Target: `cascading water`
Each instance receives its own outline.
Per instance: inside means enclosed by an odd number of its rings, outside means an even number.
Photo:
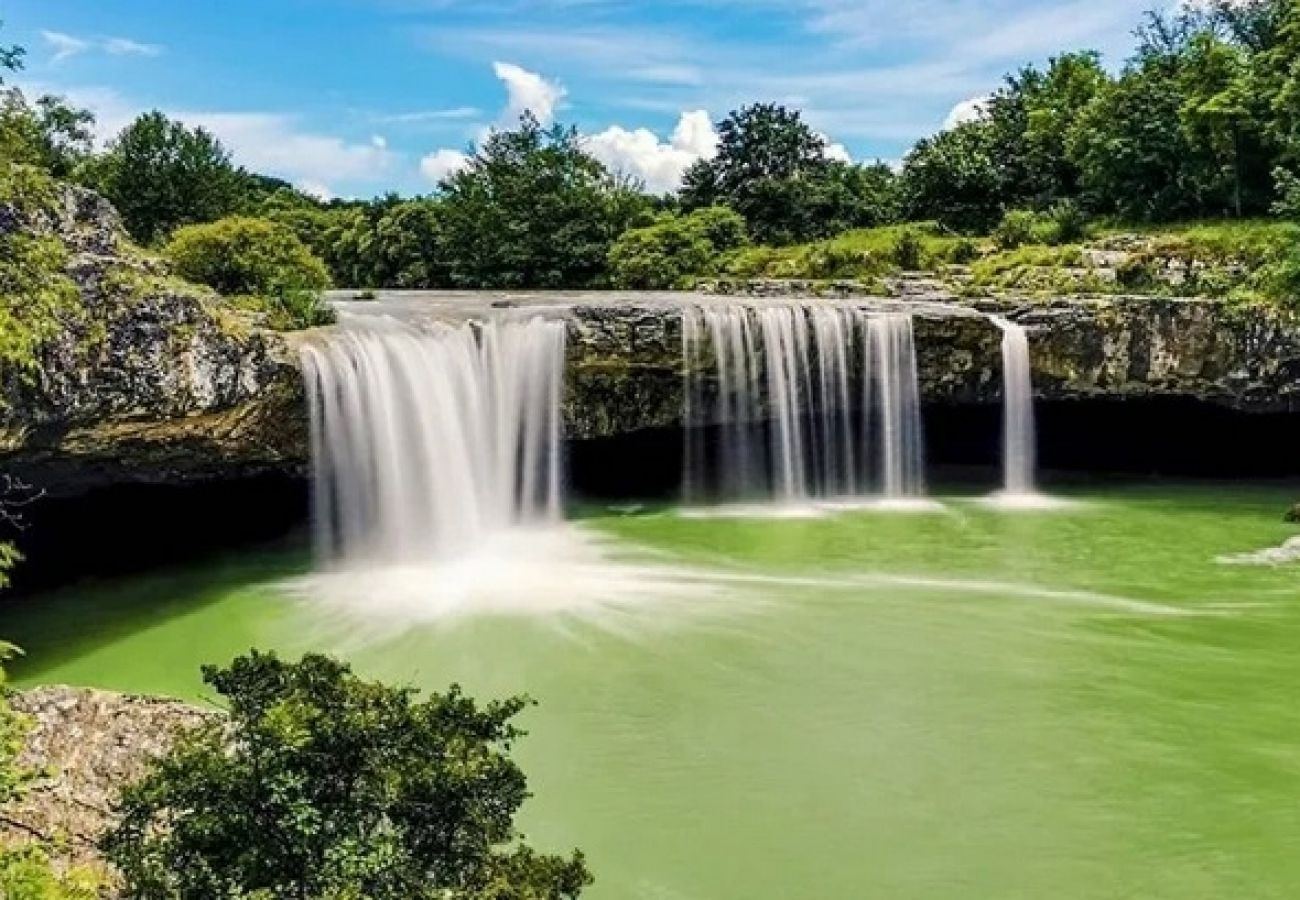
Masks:
[[[353,322],[327,343],[304,346],[301,357],[310,404],[316,541],[322,559],[344,563],[410,563],[452,558],[478,546],[485,538],[518,525],[558,520],[561,502],[561,397],[566,326],[539,318],[423,331],[378,318],[362,324]]]
[[[759,302],[690,306],[683,311],[683,349],[687,371],[686,418],[689,426],[685,480],[688,501],[772,499],[791,506],[815,499],[856,498],[875,484],[888,500],[915,498],[924,492],[922,429],[911,315],[904,313],[871,314],[853,306],[829,303]],[[706,427],[719,436],[711,446],[704,441]]]
[[[1023,327],[999,316],[993,316],[993,321],[1002,330],[1002,351],[1004,386],[1004,495],[1008,497],[1028,497],[1036,494],[1036,435],[1032,379],[1027,333]]]

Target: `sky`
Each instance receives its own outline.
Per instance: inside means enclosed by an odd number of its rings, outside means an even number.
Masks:
[[[1149,0],[398,0],[0,0],[0,44],[19,43],[28,49],[26,70],[13,81],[28,92],[59,93],[97,113],[100,140],[107,140],[140,112],[155,108],[216,133],[248,169],[278,176],[322,197],[366,197],[388,191],[411,195],[430,192],[489,128],[513,123],[523,111],[579,127],[591,151],[613,169],[642,178],[650,190],[672,190],[689,162],[714,152],[714,121],[745,102],[774,101],[798,107],[839,158],[896,162],[915,141],[974,109],[1006,72],[1066,50],[1096,49],[1116,68],[1131,51],[1133,30]]]

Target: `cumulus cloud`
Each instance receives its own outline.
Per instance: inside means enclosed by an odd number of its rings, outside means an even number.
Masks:
[[[671,191],[679,187],[683,173],[695,160],[711,158],[716,153],[717,136],[707,111],[697,110],[682,114],[669,140],[665,142],[645,127],[631,130],[616,125],[584,138],[586,150],[612,170],[634,176],[643,181],[648,189],[655,192]]]
[[[423,176],[435,184],[463,169],[469,164],[469,156],[461,151],[450,149],[439,149],[423,157],[420,162],[420,170]]]
[[[507,103],[501,117],[503,125],[513,126],[525,112],[530,113],[544,126],[551,124],[554,120],[555,111],[566,95],[565,89],[556,82],[549,81],[539,74],[525,69],[517,65],[498,61],[493,64],[495,74],[505,85],[507,92]]]
[[[970,122],[977,121],[985,115],[990,98],[987,94],[962,101],[955,105],[949,113],[944,122],[944,129],[951,129]]]
[[[39,33],[53,51],[51,62],[57,63],[93,51],[101,51],[114,56],[158,56],[163,52],[163,48],[156,44],[145,43],[122,37],[96,37],[92,38],[80,37],[57,31],[44,30]]]

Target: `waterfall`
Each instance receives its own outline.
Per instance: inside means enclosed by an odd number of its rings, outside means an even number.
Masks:
[[[522,524],[559,520],[561,503],[561,395],[566,330],[562,322],[505,320],[426,331],[378,318],[350,322],[327,342],[303,346],[301,358],[310,407],[315,539],[321,559],[344,562],[417,562],[451,558],[474,548],[486,537]]]
[[[913,498],[924,493],[921,415],[911,315],[904,313],[873,314],[853,306],[821,302],[704,303],[684,308],[682,328],[686,383],[685,416],[688,426],[684,481],[687,501],[771,499],[789,505],[813,500],[859,497],[874,485],[889,499]]]
[[[1023,327],[999,316],[994,316],[993,321],[1002,330],[1002,349],[1004,388],[1004,493],[1010,497],[1035,495],[1036,439],[1032,378],[1027,333]]]

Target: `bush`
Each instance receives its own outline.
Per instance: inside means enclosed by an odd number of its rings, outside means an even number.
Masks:
[[[710,207],[693,212],[686,216],[667,216],[652,225],[627,231],[612,246],[608,260],[613,282],[618,287],[632,289],[666,289],[687,287],[693,278],[715,273],[720,265],[720,254],[743,246],[746,241],[744,220],[733,211],[724,207]]]
[[[1273,207],[1273,212],[1277,215],[1288,218],[1300,220],[1300,177],[1284,168],[1279,167],[1273,172],[1278,199]]]
[[[313,255],[290,228],[267,220],[247,217],[231,217],[207,224],[189,226],[179,229],[166,246],[165,254],[181,277],[209,286],[226,295],[259,295],[291,290],[322,290],[331,284],[325,264]]]
[[[1046,233],[1047,243],[1058,245],[1076,243],[1084,240],[1088,235],[1088,222],[1086,214],[1078,204],[1070,200],[1063,200],[1052,206],[1047,215],[1049,226]]]
[[[1041,223],[1039,215],[1031,211],[1021,210],[1013,210],[1006,213],[994,231],[992,237],[998,248],[1004,251],[1013,250],[1030,243],[1040,243],[1036,238],[1040,231]]]
[[[125,879],[128,895],[139,900],[173,900],[178,897],[363,898],[370,900],[465,900],[483,898],[554,900],[577,897],[591,879],[579,852],[568,858],[541,855],[521,843],[513,819],[528,795],[525,777],[507,754],[521,733],[510,721],[527,705],[521,698],[479,707],[456,688],[420,701],[414,692],[360,680],[343,663],[312,655],[292,664],[255,651],[224,669],[204,668],[204,680],[229,702],[230,719],[193,732],[157,763],[141,782],[123,791],[120,823],[102,845]]]
[[[979,258],[980,252],[976,242],[968,238],[961,238],[954,244],[949,252],[949,260],[956,264],[969,264]]]
[[[923,243],[918,234],[912,229],[904,229],[897,237],[893,247],[892,255],[895,262],[901,269],[914,271],[923,268]]]
[[[239,298],[240,305],[265,314],[271,327],[288,330],[333,322],[333,310],[320,298],[320,291],[330,285],[329,273],[323,262],[314,256],[289,227],[267,220],[244,217],[232,217],[212,223],[179,228],[164,250],[177,275]]]

